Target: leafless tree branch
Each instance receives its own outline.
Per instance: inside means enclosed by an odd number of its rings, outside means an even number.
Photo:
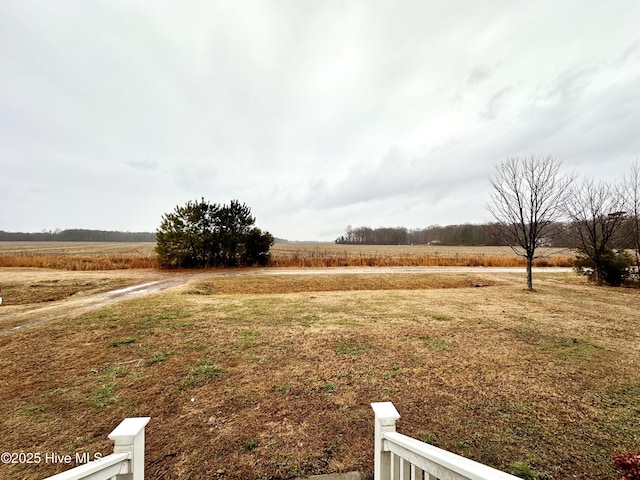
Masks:
[[[532,290],[532,263],[538,249],[554,231],[563,215],[562,205],[565,201],[570,186],[576,177],[572,174],[559,175],[560,164],[551,157],[531,157],[526,159],[512,158],[496,166],[496,173],[491,181],[493,188],[488,209],[500,226],[508,242],[515,253],[527,258],[527,287]]]

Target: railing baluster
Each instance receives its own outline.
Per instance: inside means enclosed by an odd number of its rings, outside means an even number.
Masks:
[[[400,468],[401,458],[395,454],[391,453],[391,480],[401,480],[400,478],[400,474],[399,470]]]
[[[410,462],[403,458],[399,457],[399,479],[402,480],[411,480],[411,466]]]
[[[411,480],[424,480],[424,474],[423,470],[416,466],[412,464],[411,467]]]

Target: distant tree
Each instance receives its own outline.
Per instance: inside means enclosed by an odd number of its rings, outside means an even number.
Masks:
[[[563,213],[562,208],[569,185],[573,182],[573,175],[561,176],[559,172],[560,164],[551,157],[538,158],[532,157],[527,159],[513,158],[496,165],[496,172],[491,182],[494,187],[488,207],[499,228],[496,230],[504,239],[516,254],[526,258],[527,278],[527,289],[533,289],[532,278],[532,266],[538,248],[544,245]]]
[[[56,241],[79,242],[155,242],[156,238],[155,233],[147,232],[127,232],[78,229],[60,230],[58,229],[54,231],[44,231],[36,233],[12,232],[8,232],[0,231],[0,241]]]
[[[630,170],[629,175],[624,177],[623,182],[623,193],[625,197],[628,213],[629,226],[631,243],[635,254],[635,265],[640,268],[640,164],[635,160]]]
[[[254,227],[255,219],[246,205],[233,199],[228,206],[208,203],[204,198],[199,201],[189,201],[185,205],[176,207],[174,212],[163,215],[161,224],[156,233],[158,262],[163,267],[199,268],[223,266],[250,265],[256,264],[265,265],[269,258],[269,249],[273,243],[273,236]]]
[[[396,245],[406,245],[408,242],[408,232],[406,228],[398,228],[391,232],[391,244]]]
[[[575,247],[582,259],[578,264],[586,264],[591,266],[597,285],[601,286],[607,281],[606,274],[607,269],[617,269],[623,260],[624,253],[619,247],[624,244],[621,234],[626,221],[626,200],[621,191],[614,186],[603,182],[596,184],[593,180],[585,179],[578,185],[571,189],[571,193],[568,197],[564,208],[570,220],[570,226],[575,238]]]

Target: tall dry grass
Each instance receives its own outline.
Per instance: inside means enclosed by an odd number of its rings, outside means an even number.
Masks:
[[[145,254],[49,254],[27,253],[15,253],[11,254],[0,255],[0,267],[46,268],[63,270],[82,271],[112,270],[157,268],[158,264],[155,255]]]
[[[120,270],[157,268],[157,262],[154,250],[156,244],[152,242],[0,242],[0,267],[46,268],[51,269],[77,271]]]
[[[525,267],[526,258],[515,255],[498,255],[481,253],[477,254],[453,254],[445,255],[434,253],[397,254],[371,253],[338,253],[305,251],[291,252],[280,252],[276,251],[271,254],[270,266],[277,267],[313,267],[317,268],[326,267],[445,267],[449,266],[460,267]],[[569,255],[558,255],[534,260],[534,267],[572,267],[574,257]]]
[[[507,247],[460,247],[427,245],[409,246],[344,245],[309,243],[285,243],[272,246],[269,267],[309,267],[313,268],[334,267],[454,267],[524,267],[525,259],[516,255]],[[158,268],[154,243],[102,243],[80,242],[0,242],[0,267],[30,267],[80,271]],[[544,258],[537,259],[533,264],[538,267],[571,267],[574,258],[570,251],[543,250]]]

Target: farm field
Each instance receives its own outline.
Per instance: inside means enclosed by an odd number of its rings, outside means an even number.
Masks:
[[[332,267],[399,266],[485,266],[504,267],[525,266],[524,259],[515,255],[509,247],[465,247],[425,245],[407,246],[343,245],[331,243],[276,243],[271,249],[270,267]],[[154,243],[80,242],[0,242],[0,267],[30,267],[75,270],[107,270],[157,268]],[[537,266],[567,267],[572,265],[573,254],[565,249],[540,249],[543,258],[535,261]]]
[[[154,252],[155,243],[147,242],[6,242],[0,242],[0,267],[46,268],[81,271],[86,270],[111,270],[157,268],[156,256]]]
[[[330,243],[283,243],[272,246],[272,255],[271,266],[300,267],[382,266],[481,266],[504,267],[525,266],[524,258],[518,256],[508,247],[420,245],[341,245]],[[547,249],[540,249],[541,259],[535,261],[536,266],[547,266],[566,267],[571,266],[574,256],[566,249]]]
[[[640,445],[640,319],[637,314],[640,291],[633,289],[596,288],[571,273],[540,273],[534,277],[536,292],[523,291],[524,275],[509,273],[330,274],[196,276],[179,287],[38,325],[0,338],[0,423],[5,451],[109,454],[112,446],[106,435],[126,416],[151,416],[146,439],[147,478],[287,479],[300,475],[357,470],[370,479],[373,462],[373,416],[369,403],[392,400],[402,416],[398,431],[510,472],[530,466],[538,479],[618,479],[611,453],[636,451]],[[27,309],[48,301],[36,293],[54,279],[51,270],[2,269],[0,274],[12,276],[13,291],[31,289],[33,296],[15,307]],[[0,465],[0,478],[35,479],[64,470],[68,465]],[[108,273],[60,272],[59,283],[111,280],[120,285],[133,281],[130,273],[116,271]]]

